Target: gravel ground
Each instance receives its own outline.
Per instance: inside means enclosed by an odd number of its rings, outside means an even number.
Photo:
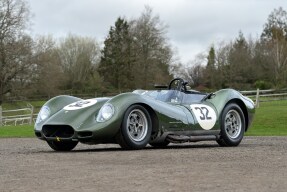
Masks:
[[[91,146],[79,144],[73,152],[53,152],[46,143],[35,138],[0,139],[0,191],[4,192],[9,191],[112,191],[229,191],[287,191],[287,137],[245,137],[240,146],[232,148],[221,148],[214,142],[189,143],[178,145],[171,145],[164,149],[155,149],[151,147],[137,151],[123,151],[116,145],[97,145]]]

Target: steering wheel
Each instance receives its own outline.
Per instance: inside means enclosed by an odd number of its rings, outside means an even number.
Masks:
[[[172,80],[171,81],[169,84],[168,88],[169,90],[174,89],[182,92],[186,92],[186,85],[189,83],[185,81],[181,78],[176,78]],[[177,87],[176,88],[172,88],[173,83],[175,82],[178,81]]]

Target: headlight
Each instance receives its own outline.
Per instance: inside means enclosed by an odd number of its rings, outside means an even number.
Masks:
[[[96,120],[99,122],[104,122],[108,120],[113,116],[114,112],[115,112],[114,107],[112,104],[108,103],[107,103],[103,105],[100,110],[97,116]]]
[[[50,115],[50,110],[48,106],[43,106],[40,111],[37,117],[36,123],[39,123],[43,121],[49,117]]]

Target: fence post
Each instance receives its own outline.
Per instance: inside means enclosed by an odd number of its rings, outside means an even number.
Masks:
[[[27,105],[31,107],[31,112],[30,116],[29,125],[32,125],[33,121],[34,108],[30,103]]]
[[[257,88],[256,98],[255,105],[256,108],[259,108],[259,88]]]
[[[4,125],[2,123],[2,106],[0,104],[0,126]]]

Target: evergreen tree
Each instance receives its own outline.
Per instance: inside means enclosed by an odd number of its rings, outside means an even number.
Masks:
[[[123,91],[129,89],[139,88],[146,89],[151,88],[156,83],[165,83],[171,79],[169,72],[169,67],[173,60],[173,54],[165,36],[165,28],[160,21],[158,16],[153,17],[152,11],[148,6],[146,9],[138,19],[128,22],[122,18],[118,18],[114,26],[110,28],[109,34],[105,41],[100,64],[98,70],[104,81],[119,91]]]
[[[207,87],[214,88],[216,87],[215,84],[217,76],[216,72],[215,61],[215,50],[213,46],[212,46],[209,51],[209,53],[207,57],[206,75],[206,83]]]
[[[104,44],[105,45],[102,51],[101,61],[98,70],[100,74],[104,79],[105,82],[109,83],[115,88],[120,91],[129,88],[133,88],[133,68],[132,61],[133,59],[131,47],[132,39],[129,30],[129,26],[128,22],[124,19],[118,18],[116,22],[115,21],[115,26],[110,28],[109,34],[107,38],[105,39]]]
[[[248,43],[247,42],[242,32],[240,30],[239,35],[232,45],[228,58],[228,65],[226,68],[226,72],[225,74],[230,87],[236,88],[237,89],[241,88],[245,89],[248,88],[248,84],[252,84],[254,81],[254,74],[251,73],[252,69],[251,56]]]

